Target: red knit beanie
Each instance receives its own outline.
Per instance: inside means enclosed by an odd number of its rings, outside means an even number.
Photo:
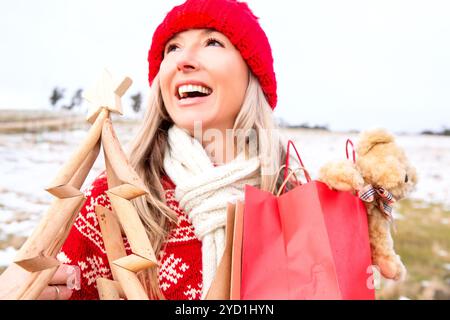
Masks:
[[[270,105],[274,109],[277,103],[277,84],[273,66],[273,60],[272,51],[267,37],[255,16],[246,3],[230,0],[188,0],[181,5],[176,6],[168,13],[164,20],[157,28],[154,34],[148,56],[149,68],[149,78],[150,86],[158,72],[163,58],[165,45],[175,34],[190,29],[199,29],[203,28],[214,29],[226,35],[236,48],[240,51],[241,55],[253,73],[258,79]]]

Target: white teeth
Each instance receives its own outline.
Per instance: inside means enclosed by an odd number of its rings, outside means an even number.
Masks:
[[[195,91],[203,93],[209,95],[212,91],[211,89],[198,85],[183,85],[178,88],[178,92],[180,97],[186,97],[188,92],[195,92]]]

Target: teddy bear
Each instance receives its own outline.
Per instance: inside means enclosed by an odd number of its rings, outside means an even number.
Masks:
[[[404,280],[406,275],[406,269],[401,260],[400,256],[395,253],[393,239],[391,235],[391,225],[393,221],[392,212],[392,207],[395,202],[404,198],[413,190],[417,182],[417,176],[416,169],[411,165],[402,148],[397,144],[393,135],[385,129],[371,129],[361,133],[356,145],[356,159],[351,159],[329,162],[320,168],[318,180],[326,184],[331,188],[340,191],[349,191],[359,196],[367,208],[370,244],[372,253],[372,262],[377,267],[384,278],[395,280]]]

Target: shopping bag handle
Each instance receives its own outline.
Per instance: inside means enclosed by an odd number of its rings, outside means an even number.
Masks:
[[[286,165],[282,165],[278,170],[278,171],[275,178],[273,185],[271,189],[273,191],[270,193],[275,194],[276,184],[279,178],[281,171],[286,168]],[[297,185],[301,185],[301,181],[300,183],[298,179],[294,172],[294,176],[296,180]],[[288,168],[286,169],[292,172],[292,169]]]
[[[291,144],[292,145],[299,161],[301,168],[303,168],[305,167],[299,154],[292,140],[288,140],[288,142],[286,154],[286,164],[285,162],[286,168],[289,168],[290,148]],[[311,179],[308,172],[304,168],[305,176],[308,183],[309,181],[310,183]],[[284,176],[284,182],[286,179],[288,174],[286,169]],[[283,189],[283,193],[285,190],[286,189]]]
[[[352,148],[353,162],[354,163],[356,162],[356,158],[355,151],[353,143],[350,139],[347,139],[346,146],[346,155],[348,160],[349,158],[348,147],[350,144]]]
[[[309,183],[311,180],[308,171],[303,167],[298,167],[290,172],[286,179],[284,179],[283,183],[278,190],[277,195],[275,196],[279,197],[286,187],[287,182],[291,179],[292,175],[294,175],[298,181],[296,174],[296,172],[301,171],[303,171],[306,178]],[[301,183],[300,184],[301,186]]]
[[[304,165],[298,152],[292,140],[288,140],[286,155],[286,161],[285,165],[288,169],[289,168],[290,148],[291,144],[294,149],[297,155],[299,162],[302,168]],[[286,179],[286,174],[285,177]]]

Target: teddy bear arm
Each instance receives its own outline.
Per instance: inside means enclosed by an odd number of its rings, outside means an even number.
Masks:
[[[318,180],[328,185],[332,189],[340,191],[353,191],[360,190],[364,184],[364,180],[354,164],[347,160],[343,161],[326,163],[319,171],[319,176]]]

